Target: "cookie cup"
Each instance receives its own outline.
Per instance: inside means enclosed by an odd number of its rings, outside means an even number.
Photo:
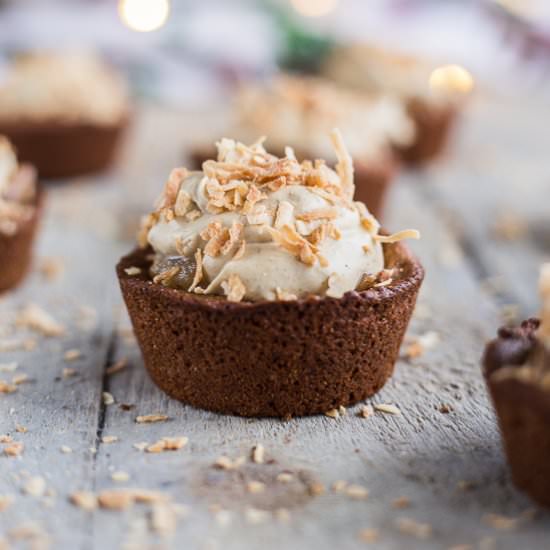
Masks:
[[[411,165],[422,165],[438,157],[444,150],[449,140],[450,134],[456,118],[456,108],[448,105],[440,106],[432,104],[419,98],[411,98],[407,104],[407,112],[414,122],[416,132],[414,140],[410,145],[396,148],[398,157],[403,161]]]
[[[16,148],[19,160],[33,164],[36,167],[41,178],[52,179],[59,179],[73,177],[100,172],[108,168],[114,160],[125,131],[129,124],[128,115],[115,124],[107,125],[97,125],[86,123],[44,122],[0,122],[0,134],[6,135]]]
[[[523,365],[536,344],[534,323],[538,326],[538,320],[530,320],[523,323],[521,329],[526,337],[519,341],[511,342],[509,329],[501,329],[499,338],[488,345],[483,358],[483,371],[495,410],[502,438],[503,445],[510,468],[514,484],[540,505],[550,507],[550,375],[541,378],[535,375],[534,368]]]
[[[399,274],[390,286],[372,288],[361,292],[352,291],[339,298],[310,298],[291,301],[231,302],[222,297],[200,296],[154,284],[148,276],[150,250],[136,250],[119,261],[117,272],[122,292],[147,369],[154,382],[170,396],[196,407],[220,413],[262,417],[285,417],[323,413],[341,405],[351,405],[377,392],[391,376],[401,343],[413,310],[424,273],[420,263],[400,244],[386,246],[386,266],[398,268]],[[142,272],[136,276],[127,275],[125,269],[138,266]]]
[[[42,213],[44,198],[44,192],[39,182],[36,182],[36,197],[34,203],[35,208],[33,213],[30,217],[19,224],[17,231],[13,234],[5,234],[0,231],[0,258],[2,258],[2,263],[0,267],[0,293],[12,289],[21,283],[29,270],[32,260],[32,255],[35,238]],[[32,171],[33,177],[36,178],[34,170],[28,165],[25,169]]]

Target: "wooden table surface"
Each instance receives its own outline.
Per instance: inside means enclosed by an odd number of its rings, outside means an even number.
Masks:
[[[362,419],[359,405],[337,419],[321,416],[284,421],[224,417],[187,407],[164,396],[148,379],[130,329],[114,274],[115,261],[131,247],[138,217],[150,207],[171,168],[180,164],[184,144],[213,124],[215,113],[174,113],[150,104],[141,108],[118,167],[108,175],[51,186],[33,272],[21,288],[0,300],[0,380],[19,382],[14,393],[0,395],[0,432],[25,445],[17,458],[1,454],[10,443],[0,444],[0,548],[109,549],[113,548],[262,549],[434,548],[527,549],[550,548],[550,514],[538,509],[512,485],[478,363],[486,340],[493,336],[503,316],[536,314],[538,307],[536,284],[539,263],[549,254],[550,134],[546,127],[550,108],[510,99],[478,97],[468,107],[449,155],[425,172],[402,172],[392,190],[385,225],[392,229],[419,228],[424,239],[412,245],[426,267],[427,275],[394,377],[370,403],[397,405],[401,415],[380,413]],[[114,498],[119,497],[154,489],[147,500],[119,510],[100,508],[87,511],[69,501],[76,490],[102,496],[104,505]],[[40,306],[65,328],[62,336],[47,337],[17,323],[29,303]],[[134,444],[181,436],[189,438],[185,448],[156,454],[137,449]],[[245,462],[231,471],[212,467],[221,455]],[[136,423],[137,415],[166,414],[168,421],[152,424]],[[251,449],[258,444],[265,448],[264,464],[250,461]],[[110,375],[112,365],[125,365]]]

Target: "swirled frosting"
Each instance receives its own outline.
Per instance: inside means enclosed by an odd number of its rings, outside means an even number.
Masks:
[[[289,147],[282,159],[267,153],[260,142],[247,146],[229,139],[223,139],[218,144],[218,159],[205,162],[200,173],[177,169],[173,171],[159,200],[157,209],[144,220],[140,238],[142,246],[150,245],[157,255],[151,271],[155,282],[201,294],[225,295],[231,301],[293,299],[310,295],[339,297],[358,286],[365,275],[377,274],[384,269],[384,259],[378,223],[361,203],[352,201],[354,190],[352,161],[337,130],[331,136],[338,162],[333,170],[320,160],[298,162]]]

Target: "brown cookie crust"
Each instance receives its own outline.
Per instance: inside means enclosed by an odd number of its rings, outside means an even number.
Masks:
[[[483,357],[483,370],[496,412],[506,454],[511,470],[513,480],[517,487],[525,492],[538,503],[545,506],[550,506],[550,386],[543,383],[544,378],[537,375],[534,368],[526,365],[541,348],[535,334],[540,322],[536,319],[530,319],[523,322],[520,327],[511,329],[505,328],[500,329],[498,338],[488,344]]]
[[[66,178],[99,172],[109,167],[114,159],[120,142],[129,122],[129,117],[114,125],[104,126],[81,123],[46,122],[40,123],[23,122],[19,123],[7,123],[0,120],[0,133],[8,137],[16,149],[20,162],[28,162],[34,165],[38,171],[40,178]]]
[[[456,109],[450,106],[435,106],[419,98],[410,98],[407,105],[407,112],[414,122],[416,131],[416,135],[412,145],[396,148],[398,157],[408,164],[415,165],[422,165],[438,157],[446,147],[456,116]]]
[[[375,161],[367,162],[354,160],[354,179],[356,188],[354,200],[363,202],[376,219],[382,219],[387,194],[398,168],[398,164],[393,153],[383,155]],[[191,150],[189,156],[192,170],[200,170],[204,161],[217,157],[216,148],[205,148],[198,147]],[[298,159],[313,158],[316,156],[302,152],[296,152]],[[274,154],[281,157],[285,155],[284,151],[275,151]]]
[[[386,265],[400,269],[399,277],[389,286],[348,293],[341,298],[312,298],[290,301],[231,303],[224,298],[199,296],[153,284],[147,275],[150,264],[145,250],[136,250],[121,260],[117,267],[120,285],[147,368],[154,382],[169,395],[193,406],[217,412],[247,416],[267,416],[284,417],[322,413],[340,405],[351,405],[377,392],[392,374],[402,339],[412,313],[424,273],[420,263],[400,244],[386,246]],[[124,270],[130,267],[141,267],[141,275],[129,276]]]
[[[2,258],[2,264],[0,267],[0,293],[13,288],[22,282],[31,265],[34,241],[42,211],[44,200],[44,191],[37,181],[37,193],[35,203],[36,208],[30,218],[21,223],[17,231],[14,235],[7,235],[0,232],[0,258]]]

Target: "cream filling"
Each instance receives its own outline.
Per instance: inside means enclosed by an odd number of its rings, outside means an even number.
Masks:
[[[185,246],[185,256],[193,257],[199,249],[204,250],[206,242],[200,235],[215,220],[228,228],[235,222],[243,223],[246,247],[243,255],[234,260],[234,252],[214,257],[204,255],[202,264],[204,280],[201,284],[206,294],[224,294],[223,283],[232,275],[238,276],[246,290],[244,299],[252,301],[263,300],[275,300],[282,294],[302,297],[310,294],[339,297],[358,286],[364,274],[376,274],[384,268],[382,246],[362,224],[362,206],[341,204],[335,205],[312,189],[301,185],[289,185],[269,194],[267,198],[256,203],[266,211],[261,219],[252,219],[239,212],[224,212],[214,215],[207,210],[206,180],[201,172],[195,172],[185,179],[180,189],[188,193],[192,201],[192,208],[200,210],[201,216],[192,221],[180,216],[168,221],[164,216],[149,230],[148,241],[157,254],[168,256],[181,255],[181,244]],[[299,234],[308,235],[322,224],[320,220],[304,221],[299,219],[304,213],[327,208],[335,208],[336,216],[331,222],[341,235],[339,239],[328,237],[318,245],[319,254],[326,259],[326,266],[317,261],[311,266],[301,262],[273,241],[269,228],[278,224],[294,224]],[[277,219],[277,213],[282,205],[292,205],[283,207],[281,215],[284,219]]]

